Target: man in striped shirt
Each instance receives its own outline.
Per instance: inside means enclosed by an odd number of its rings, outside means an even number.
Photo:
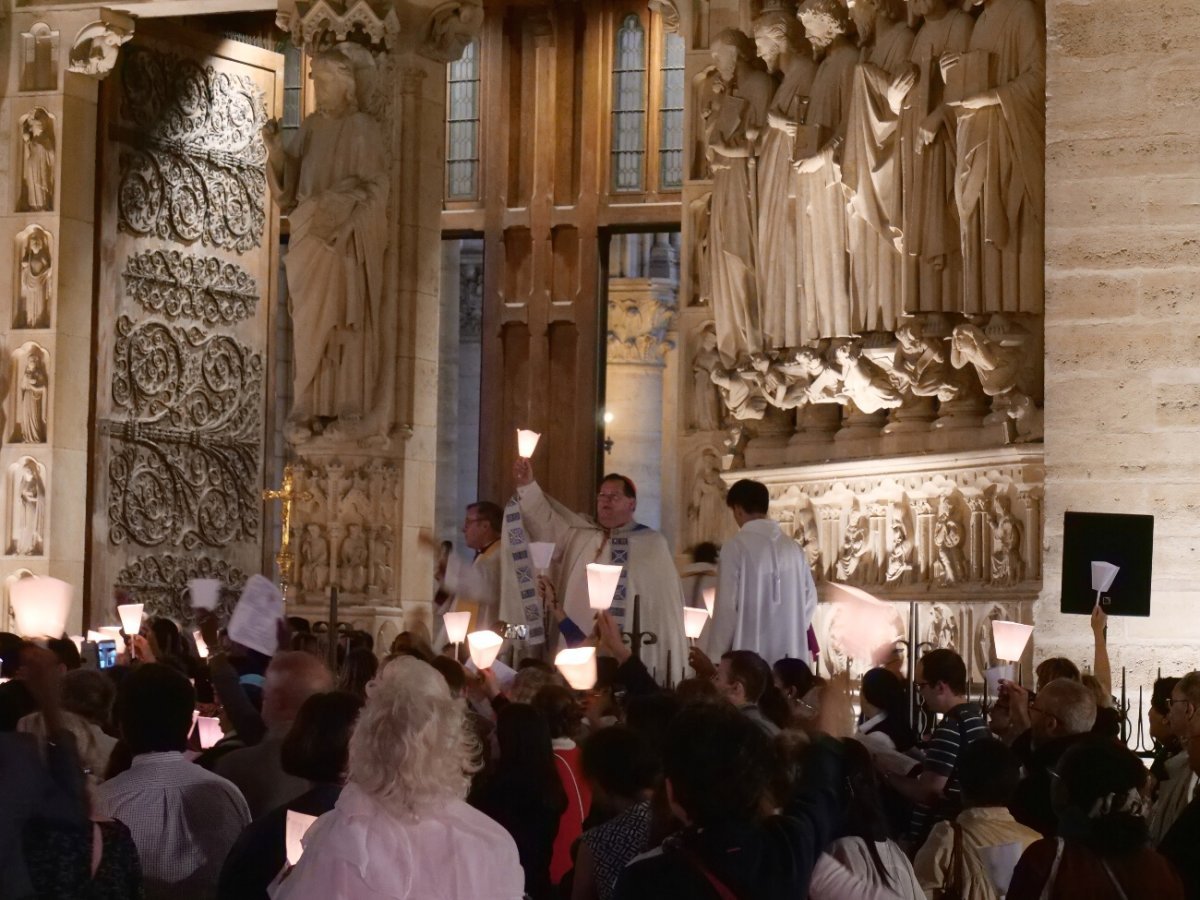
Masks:
[[[961,810],[958,759],[963,748],[980,739],[992,739],[980,707],[966,699],[966,667],[961,657],[951,649],[936,649],[924,655],[917,664],[915,684],[926,707],[930,712],[942,715],[925,749],[925,761],[917,778],[892,778],[887,782],[915,805],[905,842],[916,848],[921,845],[935,822],[952,818]]]

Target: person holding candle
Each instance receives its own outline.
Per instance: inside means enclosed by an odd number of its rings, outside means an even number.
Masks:
[[[784,534],[778,523],[768,517],[770,498],[766,485],[744,478],[730,488],[726,500],[740,531],[723,546],[720,557],[714,615],[706,645],[710,656],[715,658],[731,650],[751,650],[769,662],[790,657],[813,663],[809,635],[817,601],[816,587],[805,553],[797,542]]]
[[[501,507],[491,501],[479,501],[466,507],[462,531],[466,545],[474,556],[471,562],[453,553],[447,557],[444,572],[440,578],[440,593],[455,598],[439,612],[468,611],[472,612],[472,622],[467,631],[488,630],[498,618],[502,575],[500,534],[502,529],[503,513]],[[435,636],[434,647],[438,651],[446,642],[444,628]],[[432,538],[424,537],[428,546],[434,547]]]
[[[587,568],[588,564],[619,565],[623,568],[611,606],[612,615],[628,632],[633,623],[635,597],[640,597],[641,630],[657,634],[657,643],[640,648],[641,660],[662,684],[682,680],[688,648],[683,629],[683,593],[669,545],[660,533],[635,521],[637,490],[631,479],[617,473],[606,476],[598,487],[595,518],[573,513],[546,495],[534,479],[529,459],[517,459],[514,470],[521,521],[531,540],[556,543],[558,562],[549,579],[562,604],[573,634],[592,632],[595,615],[589,593]],[[521,609],[516,579],[503,579],[503,610]],[[505,565],[515,567],[511,553],[504,553]],[[510,529],[505,528],[504,541],[510,541]]]

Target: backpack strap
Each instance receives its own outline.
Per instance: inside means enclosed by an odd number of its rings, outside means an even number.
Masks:
[[[679,851],[688,863],[703,876],[716,893],[720,900],[739,900],[739,897],[706,866],[697,853],[685,846],[681,845]]]

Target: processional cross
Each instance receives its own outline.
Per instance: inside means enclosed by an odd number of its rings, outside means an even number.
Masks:
[[[293,505],[296,501],[307,502],[314,499],[310,491],[297,492],[295,482],[295,467],[290,463],[284,467],[281,487],[276,490],[267,489],[261,493],[264,500],[280,500],[282,509],[280,549],[275,558],[281,584],[286,587],[293,573],[294,557],[291,548]]]

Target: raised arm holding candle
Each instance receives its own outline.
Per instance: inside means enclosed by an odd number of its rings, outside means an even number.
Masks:
[[[624,566],[609,610],[617,621],[631,622],[635,594],[641,597],[642,628],[658,635],[658,644],[643,648],[642,660],[661,682],[682,679],[687,652],[683,629],[683,595],[670,549],[662,534],[635,521],[636,489],[631,480],[619,475],[608,475],[599,486],[595,518],[571,512],[546,495],[534,480],[529,460],[519,458],[514,469],[518,502],[506,511],[504,566],[516,569],[520,562],[512,551],[512,521],[507,520],[515,514],[530,541],[556,543],[557,564],[548,575],[575,633],[591,633],[595,615],[591,606],[587,570],[589,564]],[[503,579],[502,617],[507,621],[525,622],[517,577]]]

